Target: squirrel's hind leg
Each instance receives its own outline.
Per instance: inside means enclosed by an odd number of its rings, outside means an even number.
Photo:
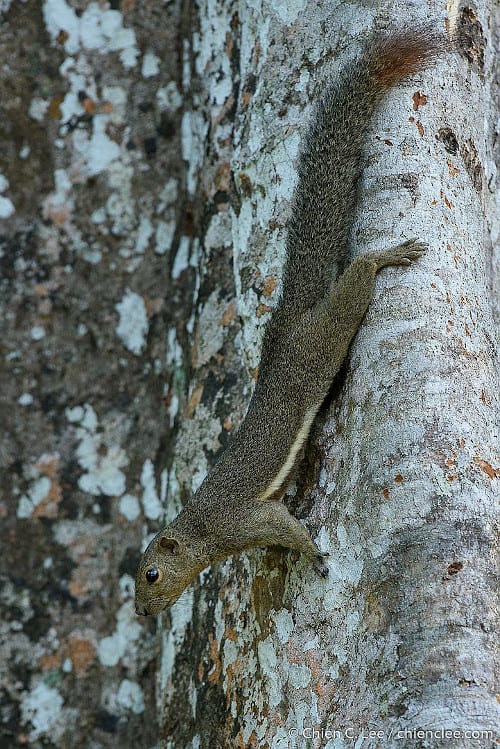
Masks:
[[[424,254],[427,246],[414,238],[397,246],[378,253],[366,253],[354,259],[336,282],[332,283],[327,297],[319,309],[317,328],[321,330],[323,325],[330,323],[331,328],[333,359],[338,368],[347,352],[348,347],[360,324],[372,299],[376,275],[383,268],[389,266],[408,266]]]

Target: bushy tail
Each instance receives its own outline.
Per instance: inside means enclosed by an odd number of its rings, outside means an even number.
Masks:
[[[312,126],[305,138],[298,167],[299,177],[288,228],[287,255],[281,300],[270,321],[265,337],[263,355],[277,343],[278,336],[308,308],[324,296],[345,255],[348,236],[354,213],[356,183],[359,176],[362,151],[366,138],[365,133],[371,117],[387,89],[425,67],[444,51],[446,44],[445,37],[427,28],[376,36],[358,59],[347,66],[338,80],[330,86],[317,108]]]
[[[360,60],[368,72],[378,90],[382,92],[423,69],[433,62],[447,48],[446,37],[432,29],[425,28],[414,31],[397,32],[389,35],[379,36],[375,38],[373,43]]]

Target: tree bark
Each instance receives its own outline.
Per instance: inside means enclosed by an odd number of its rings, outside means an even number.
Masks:
[[[197,487],[245,413],[255,376],[263,330],[278,296],[297,153],[315,101],[373,27],[407,27],[423,9],[374,9],[362,3],[183,1],[0,0],[2,69],[1,87],[0,220],[2,334],[0,471],[2,534],[0,745],[4,746],[87,747],[320,747],[381,746],[490,746],[497,716],[493,694],[495,594],[493,489],[499,479],[493,449],[496,394],[492,313],[494,280],[492,246],[498,235],[495,176],[499,74],[492,69],[499,31],[489,2],[457,12],[458,52],[392,93],[371,128],[352,239],[352,255],[418,236],[431,244],[427,257],[409,270],[389,269],[380,275],[374,300],[331,399],[318,419],[296,489],[285,500],[329,553],[330,579],[318,580],[307,563],[279,550],[252,551],[205,572],[159,624],[134,617],[132,579],[141,547]],[[458,738],[412,731],[460,731]]]
[[[194,269],[172,279],[169,246],[193,221],[185,197],[185,178],[181,150],[182,58],[184,18],[180,2],[84,2],[80,0],[0,1],[1,105],[0,134],[0,286],[2,338],[0,377],[1,654],[0,681],[0,747],[149,747],[157,742],[155,675],[157,653],[154,622],[139,621],[133,608],[133,580],[142,542],[162,515],[161,488],[171,443],[171,419],[163,404],[173,401],[181,380],[170,349],[166,360],[167,332],[191,316]]]
[[[430,244],[428,255],[410,270],[391,269],[381,273],[374,302],[355,341],[334,399],[320,417],[295,494],[285,500],[329,553],[330,579],[318,580],[306,562],[272,550],[241,555],[205,573],[163,620],[160,705],[163,742],[167,747],[345,747],[365,736],[367,746],[491,746],[498,717],[493,684],[495,638],[494,487],[498,479],[498,459],[494,457],[496,379],[492,333],[492,242],[495,232],[492,142],[496,118],[492,66],[497,32],[490,32],[491,8],[486,2],[475,10],[464,7],[452,21],[457,30],[457,51],[391,94],[371,127],[352,238],[352,254],[379,249],[416,235]],[[204,153],[194,194],[205,198],[198,304],[193,336],[193,369],[169,482],[169,506],[175,515],[182,491],[193,492],[244,412],[258,360],[263,329],[277,297],[297,151],[314,102],[373,27],[402,27],[413,23],[403,8],[377,15],[362,4],[338,7],[305,1],[269,4],[208,2],[199,6],[200,32],[193,34],[191,52],[200,92],[185,117],[195,154]],[[430,14],[441,29],[445,24],[436,5]],[[233,254],[234,280],[226,273]]]

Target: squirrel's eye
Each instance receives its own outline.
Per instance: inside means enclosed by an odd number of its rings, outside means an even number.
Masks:
[[[155,567],[148,569],[146,573],[146,578],[147,582],[151,584],[155,582],[159,579],[160,574],[157,568]]]

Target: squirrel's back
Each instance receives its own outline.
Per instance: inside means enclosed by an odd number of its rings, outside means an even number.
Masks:
[[[348,64],[338,79],[330,85],[317,107],[311,128],[305,138],[298,166],[298,180],[288,227],[287,254],[281,299],[266,329],[261,366],[272,353],[284,331],[292,329],[295,320],[324,297],[335,273],[344,263],[349,232],[355,208],[356,190],[367,127],[386,90],[422,69],[441,53],[446,45],[444,36],[429,28],[421,28],[415,31],[398,32],[375,36],[359,58]]]

